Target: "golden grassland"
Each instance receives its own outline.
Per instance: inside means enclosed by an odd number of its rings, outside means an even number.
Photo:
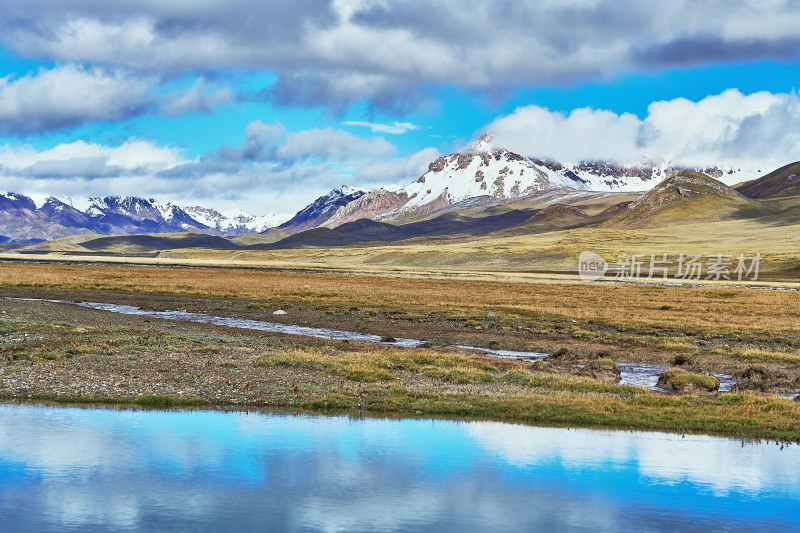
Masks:
[[[366,306],[399,307],[409,312],[457,311],[479,316],[489,311],[505,317],[550,316],[583,322],[594,321],[621,328],[668,325],[672,328],[734,333],[757,332],[798,334],[800,330],[800,292],[744,289],[711,286],[695,287],[592,283],[521,283],[368,276],[353,274],[314,274],[226,269],[28,264],[0,263],[0,287],[116,291],[136,293],[172,294],[235,298],[252,301],[276,302],[283,301],[320,302],[330,306]],[[668,346],[672,339],[660,339],[667,349],[682,350],[682,345]]]
[[[486,271],[554,271],[575,272],[581,251],[594,251],[613,264],[620,254],[669,254],[674,258],[681,253],[707,256],[721,253],[736,256],[742,253],[750,257],[760,252],[764,259],[761,265],[761,279],[800,281],[800,257],[797,244],[800,240],[800,225],[772,225],[756,219],[709,222],[700,224],[641,229],[620,229],[591,227],[575,228],[538,234],[504,236],[502,232],[488,236],[465,239],[438,238],[414,239],[395,244],[376,243],[342,247],[312,248],[266,251],[228,251],[193,249],[171,250],[167,256],[176,259],[215,260],[222,261],[229,260],[291,264],[322,265],[329,267],[357,268],[373,266]]]

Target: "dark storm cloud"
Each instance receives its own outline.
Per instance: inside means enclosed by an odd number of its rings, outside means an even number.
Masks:
[[[321,107],[334,116],[343,113],[353,101],[362,98],[367,99],[368,112],[380,110],[399,115],[412,111],[433,100],[435,93],[434,88],[421,82],[380,74],[356,74],[346,71],[330,72],[310,71],[300,72],[282,72],[277,82],[267,89],[252,95],[255,99],[270,101],[279,106]]]
[[[759,39],[728,42],[720,37],[702,35],[690,37],[681,37],[672,41],[632,50],[632,59],[639,64],[653,67],[680,64],[689,65],[716,62],[727,62],[748,59],[770,58],[782,60],[797,59],[800,55],[800,36],[773,41]]]
[[[45,160],[36,162],[22,172],[24,176],[39,179],[72,179],[76,178],[87,179],[105,178],[123,175],[123,169],[108,164],[108,157],[77,157],[69,160]]]

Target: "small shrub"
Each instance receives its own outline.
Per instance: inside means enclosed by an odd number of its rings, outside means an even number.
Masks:
[[[530,367],[532,370],[541,372],[546,370],[548,368],[548,364],[543,360],[541,359],[537,359],[533,361],[532,361],[530,365]]]
[[[596,365],[599,367],[604,367],[615,368],[617,367],[616,362],[609,358],[605,357],[602,357],[592,361],[592,364]]]

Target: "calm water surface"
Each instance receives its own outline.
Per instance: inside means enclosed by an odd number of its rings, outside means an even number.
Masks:
[[[765,531],[800,531],[800,447],[742,443],[731,439],[667,434],[543,428],[496,423],[406,419],[398,420],[232,412],[119,410],[0,404],[0,531],[239,531],[243,530],[344,531],[560,531]]]

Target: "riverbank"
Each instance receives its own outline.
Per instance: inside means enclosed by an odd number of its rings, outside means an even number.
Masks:
[[[440,346],[410,349],[354,342],[328,341],[209,325],[121,315],[47,302],[4,300],[0,317],[0,397],[11,399],[45,399],[66,402],[113,402],[165,407],[196,405],[344,410],[380,414],[476,418],[537,424],[665,430],[800,441],[800,404],[776,397],[761,397],[748,393],[722,393],[712,398],[661,395],[640,387],[609,384],[567,373],[566,367],[472,355]],[[229,302],[228,315],[236,315],[240,302]],[[161,301],[174,308],[180,302]]]

